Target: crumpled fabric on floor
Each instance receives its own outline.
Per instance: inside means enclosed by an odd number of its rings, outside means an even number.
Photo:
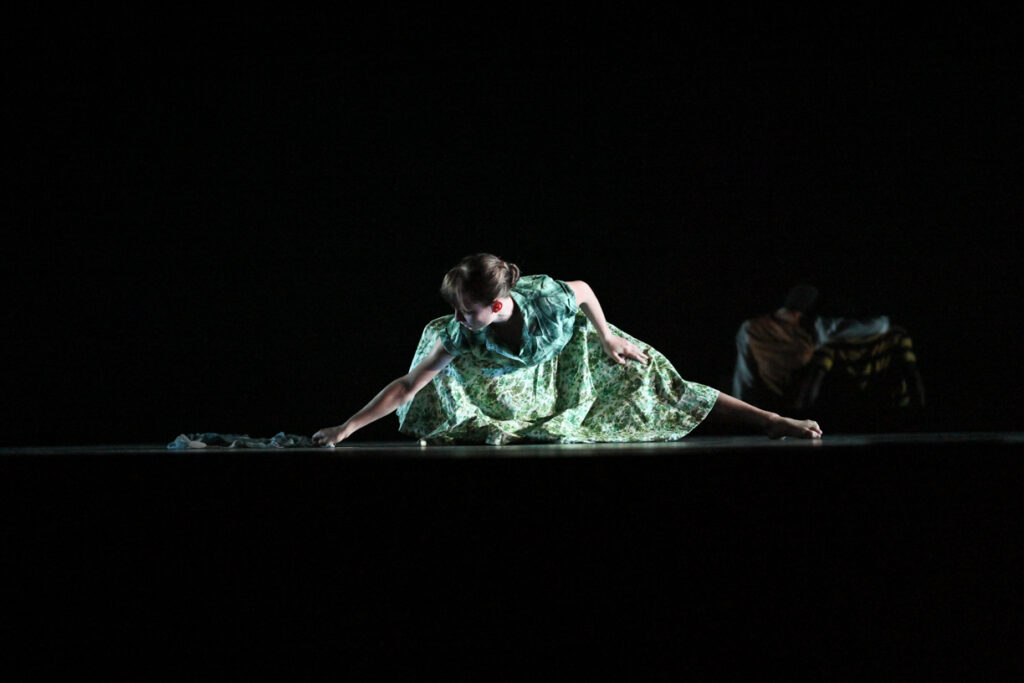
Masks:
[[[259,449],[276,448],[309,448],[314,446],[311,437],[288,434],[280,432],[270,438],[255,438],[245,435],[209,433],[181,434],[167,445],[167,449],[198,449],[210,447],[225,448],[255,448]]]

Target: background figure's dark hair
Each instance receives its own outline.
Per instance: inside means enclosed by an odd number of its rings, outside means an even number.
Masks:
[[[806,314],[812,312],[816,307],[819,297],[819,292],[814,286],[804,284],[793,287],[787,294],[783,306],[784,308],[795,311],[799,311]]]
[[[465,257],[445,275],[440,291],[443,298],[454,307],[459,307],[468,302],[479,304],[488,304],[497,299],[507,296],[520,277],[520,269],[515,264],[509,263],[491,254],[481,253]]]

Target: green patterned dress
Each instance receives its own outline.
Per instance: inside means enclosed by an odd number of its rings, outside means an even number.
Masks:
[[[605,354],[596,330],[579,308],[569,284],[544,275],[522,276],[510,295],[523,315],[523,334],[519,353],[513,353],[492,339],[487,329],[470,332],[449,315],[430,322],[424,330],[411,365],[415,368],[439,341],[455,359],[412,399],[397,410],[401,432],[434,443],[477,443],[500,444],[539,442],[571,443],[679,440],[706,418],[718,398],[718,390],[683,379],[667,359],[656,350],[609,324],[613,333],[635,343],[650,359],[647,365],[632,361],[620,366]]]

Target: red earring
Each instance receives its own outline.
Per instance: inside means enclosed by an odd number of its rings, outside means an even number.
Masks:
[[[497,313],[502,310],[503,306],[503,304],[499,301],[495,301],[492,305],[491,310],[492,308],[492,312]]]

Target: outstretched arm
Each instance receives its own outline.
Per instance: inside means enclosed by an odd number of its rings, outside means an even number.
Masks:
[[[629,358],[645,364],[650,360],[636,345],[629,341],[612,333],[606,322],[603,311],[597,298],[590,286],[584,281],[571,281],[567,283],[574,292],[578,304],[600,335],[605,352],[618,363],[624,365]]]
[[[382,390],[363,408],[341,425],[319,430],[311,437],[315,445],[332,445],[346,439],[359,429],[393,412],[400,406],[409,401],[443,369],[454,359],[446,352],[439,341],[427,356],[407,374],[391,382]]]

